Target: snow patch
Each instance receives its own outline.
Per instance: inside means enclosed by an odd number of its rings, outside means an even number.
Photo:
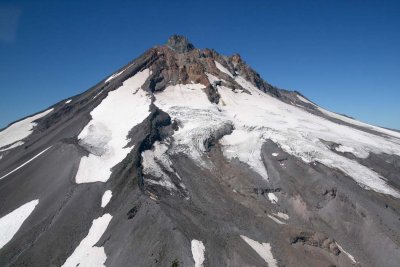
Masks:
[[[12,239],[24,222],[30,215],[33,211],[39,202],[39,200],[37,199],[29,202],[21,206],[10,213],[1,218],[0,219],[0,249],[5,245]]]
[[[349,253],[344,250],[337,242],[335,242],[340,251],[341,251],[348,256],[348,257],[353,263],[357,263],[357,262],[353,256]]]
[[[251,131],[251,129],[239,129],[234,131],[229,135],[225,135],[220,141],[220,143],[223,147],[223,155],[229,159],[238,158],[242,162],[247,164],[264,179],[268,181],[268,175],[265,167],[261,157],[261,149],[260,142],[264,141],[263,135],[259,132],[255,131]]]
[[[23,139],[27,137],[32,133],[33,129],[38,123],[33,122],[44,117],[48,114],[54,110],[52,108],[45,111],[35,115],[14,123],[2,131],[0,133],[0,148],[14,143]],[[19,141],[18,145],[22,145],[24,143]]]
[[[205,247],[202,241],[196,240],[195,239],[191,241],[191,249],[193,257],[195,263],[195,267],[199,267],[203,266],[203,263],[205,259],[204,253],[205,251]]]
[[[114,79],[120,75],[125,71],[125,69],[117,73],[115,73],[105,80],[105,84],[106,83]]]
[[[308,103],[315,106],[315,104],[311,102],[302,96],[300,95],[296,95],[297,97],[298,98],[302,101],[306,103]]]
[[[129,141],[127,137],[130,130],[135,126],[141,123],[150,114],[149,109],[151,102],[151,98],[141,87],[150,75],[149,69],[146,69],[125,81],[122,86],[115,90],[108,93],[108,95],[96,108],[91,111],[92,120],[89,122],[78,136],[80,144],[88,150],[90,154],[81,158],[79,168],[76,177],[76,183],[105,182],[109,179],[111,173],[111,168],[123,160],[127,155],[131,151],[132,147],[126,147]]]
[[[261,243],[251,239],[243,235],[240,235],[241,238],[257,252],[262,259],[267,263],[269,267],[277,267],[277,263],[276,258],[275,260],[271,251],[271,247],[269,243]]]
[[[110,214],[104,214],[104,215],[94,220],[87,236],[82,240],[78,246],[71,255],[62,266],[65,267],[88,266],[105,266],[105,262],[107,258],[103,247],[96,247],[95,245],[99,240],[106,230],[110,221],[111,221],[112,217]]]
[[[232,78],[234,77],[227,68],[226,69],[223,65],[216,61],[214,61],[217,68],[222,72],[228,75]]]
[[[276,213],[273,213],[273,215],[285,220],[288,220],[289,218],[289,216],[287,214],[280,212]]]
[[[220,81],[226,83],[228,83],[223,79],[221,79],[209,73],[206,73],[208,79],[210,83],[210,84],[214,84],[216,82]]]
[[[279,224],[286,224],[286,223],[281,221],[274,216],[269,214],[267,216],[274,221]]]
[[[71,102],[72,100],[73,99],[68,99],[70,100],[65,101],[65,104],[67,104]]]
[[[32,158],[27,161],[19,166],[13,170],[6,174],[1,177],[0,176],[0,180],[6,177],[23,167],[41,155],[51,148],[51,146],[47,148],[36,155]]]
[[[18,141],[12,144],[12,145],[5,148],[4,149],[0,149],[0,152],[3,152],[17,147],[22,145],[23,144],[25,143],[21,141]]]
[[[108,191],[105,191],[102,197],[101,203],[101,207],[103,208],[106,207],[110,200],[111,200],[112,196],[112,191],[110,190],[106,190]]]
[[[275,204],[279,201],[278,200],[277,196],[273,193],[268,193],[268,197],[271,202],[271,203]]]
[[[278,153],[272,153],[273,158],[274,157],[276,157],[280,154]]]
[[[93,100],[100,95],[103,91],[102,90],[96,94],[93,98],[92,100]]]

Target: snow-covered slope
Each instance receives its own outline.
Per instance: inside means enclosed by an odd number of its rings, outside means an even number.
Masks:
[[[166,45],[154,47],[84,93],[60,102],[42,112],[15,123],[0,132],[0,233],[0,266],[315,266],[398,266],[400,241],[400,133],[372,126],[326,110],[297,93],[281,90],[267,83],[237,55],[225,57],[210,49],[197,49],[182,36],[172,36]]]

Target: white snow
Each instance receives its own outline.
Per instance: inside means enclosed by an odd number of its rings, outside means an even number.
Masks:
[[[150,114],[149,109],[151,102],[151,98],[141,87],[149,76],[151,71],[146,69],[125,81],[121,87],[108,93],[108,95],[96,108],[91,111],[92,120],[89,122],[78,136],[80,144],[91,153],[87,156],[82,157],[76,177],[76,183],[106,182],[111,174],[111,168],[123,160],[127,155],[131,151],[132,147],[126,147],[129,141],[127,137],[130,130],[135,126],[139,124]]]
[[[240,154],[242,147],[251,147],[253,151],[260,150],[264,140],[269,139],[276,143],[286,152],[300,158],[307,163],[317,161],[329,167],[339,169],[351,177],[364,188],[391,195],[400,198],[399,192],[388,185],[383,177],[364,166],[356,162],[331,151],[320,139],[335,142],[346,146],[353,147],[359,156],[367,156],[370,152],[379,153],[384,153],[400,155],[400,146],[389,139],[371,134],[343,125],[338,124],[307,112],[297,107],[282,102],[260,91],[242,77],[238,76],[234,79],[252,94],[236,94],[229,88],[219,85],[219,92],[224,105],[219,105],[222,115],[226,115],[226,119],[234,122],[235,132],[243,132],[239,135],[251,135],[258,138],[258,143],[253,139],[243,140],[243,145],[234,147],[230,146],[225,149],[235,150]],[[223,143],[227,136],[220,141],[223,146],[227,143]],[[235,138],[236,142],[241,139]]]
[[[296,95],[300,100],[306,103],[308,103],[313,105],[315,104],[311,102],[302,96],[300,95]]]
[[[344,250],[337,242],[335,242],[340,251],[347,255],[350,260],[354,263],[358,263],[357,262],[353,256],[349,253]]]
[[[106,190],[103,195],[102,198],[101,202],[101,206],[102,208],[106,207],[110,200],[111,200],[112,196],[112,191],[110,190]]]
[[[335,149],[336,151],[345,153],[346,152],[353,153],[355,152],[354,148],[340,145],[341,146],[336,147]]]
[[[274,157],[276,157],[280,154],[278,153],[272,153],[273,158]]]
[[[125,69],[121,71],[112,75],[108,78],[105,80],[105,84],[106,83],[117,77],[122,74],[125,70]]]
[[[333,118],[355,125],[367,128],[393,137],[400,138],[400,133],[387,129],[368,124],[339,114],[337,113],[332,112],[322,108],[309,101],[303,97],[299,95],[297,95],[298,98],[304,102],[310,103],[311,104],[315,106],[320,111],[326,115],[327,115]]]
[[[285,220],[288,220],[289,218],[289,216],[287,214],[280,212],[276,213],[273,213],[273,215]]]
[[[264,142],[269,139],[279,145],[285,152],[297,157],[307,163],[319,162],[325,165],[342,171],[357,182],[363,188],[396,197],[400,197],[399,192],[387,184],[385,178],[368,168],[331,150],[322,140],[338,143],[346,147],[351,147],[357,157],[367,157],[371,152],[400,155],[400,140],[391,138],[382,137],[336,123],[310,113],[301,108],[287,104],[259,90],[241,76],[236,76],[234,80],[250,93],[238,93],[225,86],[218,86],[218,91],[221,97],[218,105],[210,102],[203,90],[204,86],[200,84],[178,85],[170,86],[160,93],[155,94],[155,105],[169,114],[179,124],[179,130],[174,133],[172,147],[169,152],[177,152],[184,153],[193,159],[202,167],[212,168],[212,162],[208,162],[204,154],[206,150],[205,143],[209,138],[222,133],[226,134],[220,141],[223,153],[227,159],[237,158],[249,166],[263,178],[267,179],[268,175],[261,157],[261,149]],[[226,130],[229,125],[235,128],[229,136]],[[210,82],[217,78],[208,75]]]
[[[210,84],[214,84],[212,83],[219,81],[226,83],[227,82],[223,79],[221,79],[209,73],[206,73],[207,76],[210,83]]]
[[[17,232],[24,222],[34,210],[36,206],[40,201],[36,199],[29,202],[21,206],[10,213],[1,218],[0,219],[0,249],[10,241]]]
[[[233,131],[231,135],[226,135],[220,140],[220,144],[223,146],[223,155],[229,159],[237,158],[241,161],[247,164],[263,178],[268,181],[268,175],[265,167],[263,162],[261,158],[261,146],[258,144],[264,140],[262,133],[255,131],[240,129]]]
[[[277,263],[276,258],[275,260],[271,251],[271,247],[269,243],[261,243],[251,239],[243,235],[240,235],[241,238],[257,252],[260,256],[268,265],[270,267],[277,267]]]
[[[3,149],[0,149],[0,152],[3,152],[17,147],[25,143],[21,141],[18,141],[12,144],[12,145],[7,147]]]
[[[217,106],[209,101],[204,91],[205,86],[201,84],[188,84],[182,85],[169,86],[163,91],[155,95],[156,98],[155,105],[170,115],[172,119],[178,122],[179,130],[174,132],[173,136],[174,142],[173,147],[169,153],[176,153],[180,152],[186,154],[203,166],[207,165],[206,160],[202,160],[202,156],[206,150],[206,141],[212,136],[216,136],[227,129],[232,124],[225,117],[221,116]]]
[[[274,204],[278,202],[278,200],[277,196],[273,193],[268,193],[268,197],[271,202],[272,203]]]
[[[111,214],[104,214],[104,215],[94,220],[87,236],[82,240],[78,246],[62,266],[65,267],[75,267],[79,265],[83,267],[90,266],[105,266],[105,262],[107,258],[103,247],[94,246],[99,240],[104,233],[108,226],[108,225],[112,218]]]
[[[227,68],[226,68],[221,64],[219,62],[215,61],[215,64],[218,69],[222,72],[228,75],[233,78],[234,77]]]
[[[23,167],[38,157],[44,153],[49,149],[51,148],[51,146],[47,148],[36,155],[32,158],[22,164],[13,170],[6,174],[1,177],[0,176],[0,180],[6,177]]]
[[[279,224],[287,224],[283,222],[279,220],[279,219],[272,215],[268,214],[267,216],[274,221]]]
[[[390,136],[398,138],[400,138],[400,133],[387,129],[375,126],[362,122],[353,119],[336,113],[327,110],[320,107],[317,107],[319,111],[333,118],[338,119],[351,124],[367,128],[384,134]]]
[[[0,148],[7,146],[23,139],[27,137],[31,134],[33,129],[36,125],[35,121],[42,118],[54,110],[52,108],[45,111],[30,117],[28,117],[20,121],[14,123],[2,131],[0,133]],[[24,143],[19,141],[18,145],[22,145]],[[17,145],[13,146],[16,147]]]
[[[195,263],[195,267],[199,267],[203,266],[203,263],[205,259],[204,253],[205,251],[205,247],[202,241],[196,240],[195,239],[191,241],[191,249],[193,257]]]
[[[72,100],[73,99],[68,99],[70,100],[65,101],[65,104],[67,104],[71,102]]]

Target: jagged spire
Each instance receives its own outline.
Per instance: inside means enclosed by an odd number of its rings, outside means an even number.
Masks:
[[[195,48],[193,44],[189,42],[187,38],[183,36],[179,35],[173,35],[168,39],[167,44],[167,46],[179,53],[183,53],[188,52],[194,49]]]

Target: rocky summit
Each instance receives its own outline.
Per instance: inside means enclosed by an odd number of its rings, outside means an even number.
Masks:
[[[298,92],[281,89],[269,84],[238,55],[224,56],[211,49],[198,49],[184,37],[174,35],[163,45],[155,46],[88,90],[11,124],[0,131],[0,266],[165,266],[169,267],[186,266],[400,266],[400,133],[367,124],[322,108]]]

